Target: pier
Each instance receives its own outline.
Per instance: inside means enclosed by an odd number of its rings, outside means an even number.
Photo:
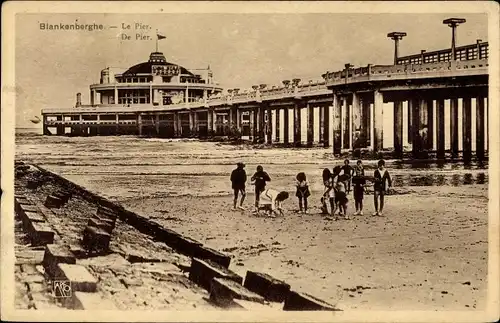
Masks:
[[[344,152],[356,152],[367,150],[376,153],[391,149],[396,158],[402,157],[405,151],[409,149],[413,158],[446,157],[469,159],[474,155],[481,160],[487,155],[488,93],[488,42],[478,41],[474,44],[455,47],[455,29],[460,21],[454,19],[442,21],[453,29],[452,48],[399,57],[399,43],[406,34],[401,32],[394,32],[386,35],[395,41],[394,65],[371,65],[356,67],[348,63],[343,70],[323,73],[321,82],[305,81],[298,79],[284,80],[280,86],[254,85],[251,90],[230,89],[225,93],[211,81],[211,71],[205,80],[167,62],[162,53],[152,53],[148,62],[136,65],[124,73],[112,73],[109,69],[101,71],[101,83],[90,85],[91,105],[82,105],[80,93],[73,109],[42,109],[44,135],[100,136],[113,135],[133,135],[166,138],[192,138],[243,137],[257,144],[281,144],[296,147],[310,147],[320,145],[338,155]],[[393,109],[393,143],[390,147],[384,141],[384,109]],[[473,146],[472,114],[475,114],[475,142]],[[170,89],[179,90],[175,95],[167,94]],[[445,129],[446,119],[449,119],[449,128]],[[445,115],[445,106],[449,108],[449,114]],[[158,72],[158,63],[164,68]],[[448,131],[449,146],[445,140]]]

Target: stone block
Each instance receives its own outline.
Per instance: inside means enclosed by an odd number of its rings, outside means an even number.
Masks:
[[[159,241],[163,242],[174,249],[177,246],[178,242],[181,238],[181,234],[178,233],[174,231],[164,227],[160,227],[162,228],[157,230],[159,230],[159,234],[155,237],[157,241]],[[157,228],[156,225],[155,228]]]
[[[40,246],[54,243],[54,231],[44,222],[31,222],[31,227],[28,232],[28,236],[30,237],[31,242],[33,246]]]
[[[19,205],[19,207],[17,211],[19,212],[18,216],[22,218],[25,217],[25,212],[38,212],[38,208],[35,206],[30,204],[27,204],[23,205]]]
[[[73,245],[71,246],[70,247],[70,252],[77,258],[82,258],[86,256],[86,251],[82,248],[79,246]]]
[[[148,220],[149,224],[149,230],[150,230],[149,234],[157,240],[162,234],[164,229],[162,225],[154,221],[150,220]]]
[[[70,309],[79,310],[117,310],[116,306],[111,300],[103,298],[99,293],[90,293],[75,291],[77,292],[72,293],[72,297],[65,300],[64,306]]]
[[[52,193],[52,195],[62,200],[64,202],[62,203],[67,203],[72,196],[72,193],[64,191],[60,191]]]
[[[40,186],[41,186],[42,183],[40,181],[36,180],[28,180],[27,183],[26,187],[29,189],[36,189]]]
[[[59,197],[52,195],[48,195],[45,201],[44,206],[48,208],[60,208],[64,203],[64,201]]]
[[[59,263],[73,264],[77,263],[75,257],[66,247],[58,245],[52,244],[46,245],[46,247],[42,264],[46,272],[49,276],[54,277],[57,272],[57,267]]]
[[[231,260],[231,256],[220,252],[218,251],[203,245],[198,245],[200,246],[194,246],[193,255],[193,257],[195,257],[199,259],[205,259],[210,260],[226,268],[228,268],[230,264]]]
[[[107,223],[103,221],[98,220],[94,218],[90,218],[87,224],[87,225],[101,229],[110,234],[114,228],[114,225]]]
[[[71,284],[71,291],[74,292],[78,291],[85,292],[96,292],[97,288],[97,280],[84,266],[75,264],[59,263],[54,276],[54,280],[69,281]]]
[[[32,204],[27,198],[23,197],[16,197],[15,200],[16,203],[22,205],[28,205]]]
[[[115,223],[115,221],[102,215],[92,215],[91,219],[93,219],[97,221],[103,222],[114,227]]]
[[[21,219],[23,223],[23,227],[26,232],[28,232],[31,228],[31,223],[33,222],[37,222],[41,223],[45,222],[45,217],[39,213],[32,212],[28,211],[26,211]]]
[[[101,206],[97,208],[96,215],[103,216],[104,216],[115,221],[117,221],[116,220],[118,216],[118,212],[115,211],[108,208],[106,208]]]
[[[231,306],[233,299],[247,300],[248,301],[257,302],[262,304],[266,303],[263,297],[247,289],[240,284],[232,280],[223,278],[214,278],[211,283],[210,296],[210,300],[215,304],[219,306],[226,307]]]
[[[15,198],[14,205],[15,209],[15,213],[19,216],[20,216],[22,212],[21,207],[23,205],[32,205],[32,203],[25,198],[24,197],[22,198]]]
[[[85,229],[83,234],[82,245],[87,251],[93,252],[97,252],[106,251],[109,249],[109,245],[111,238],[110,234],[106,232],[101,229],[89,226],[88,225]]]
[[[294,291],[290,291],[285,301],[283,309],[285,311],[340,311],[335,306],[328,303],[315,297],[305,293],[301,293]]]
[[[287,297],[290,290],[290,285],[269,275],[268,274],[250,271],[247,271],[246,278],[245,276],[244,286],[250,290],[264,297],[266,300],[274,302],[283,302]]]
[[[195,252],[196,249],[203,246],[204,245],[200,242],[185,236],[181,235],[180,235],[174,247],[177,251],[181,253],[189,256],[193,256]]]
[[[215,263],[208,260],[204,260],[193,258],[192,261],[189,274],[189,279],[209,291],[211,287],[211,283],[214,278],[224,278],[232,280],[240,284],[243,282],[243,278],[237,274],[230,270]]]

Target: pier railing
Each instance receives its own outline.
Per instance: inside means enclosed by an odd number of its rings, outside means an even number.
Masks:
[[[427,63],[442,62],[451,61],[451,48],[445,49],[436,51],[428,52],[423,51],[421,54],[417,54],[397,58],[397,64],[418,64]],[[458,47],[455,50],[456,59],[460,61],[469,60],[484,59],[488,59],[488,42],[481,42],[479,39],[476,44],[472,44]]]
[[[421,64],[377,65],[369,65],[336,72],[326,72],[323,76],[324,82],[313,82],[263,89],[257,89],[249,92],[235,93],[218,97],[209,98],[201,102],[195,102],[167,105],[138,105],[132,104],[104,105],[86,106],[70,109],[44,109],[41,113],[72,113],[115,112],[126,113],[129,109],[131,113],[138,112],[148,112],[204,108],[227,105],[296,98],[319,95],[326,95],[330,93],[332,88],[336,86],[366,82],[377,81],[455,77],[463,76],[488,75],[488,59],[477,59],[472,60],[437,62]]]

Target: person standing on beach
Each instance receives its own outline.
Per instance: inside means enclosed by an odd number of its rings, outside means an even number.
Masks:
[[[392,180],[390,175],[387,169],[385,169],[385,161],[380,159],[378,163],[378,167],[374,173],[374,197],[375,213],[373,213],[373,216],[382,216],[382,212],[384,207],[384,196],[387,189],[386,182],[389,189],[392,185]],[[378,204],[380,199],[380,205]]]
[[[348,200],[346,190],[346,184],[350,179],[348,175],[344,174],[343,174],[339,176],[335,185],[335,201],[338,207],[340,212],[339,215],[344,215],[345,219],[348,220],[350,219],[348,215],[347,214],[347,204]]]
[[[259,165],[258,164],[256,173],[252,176],[251,180],[252,182],[255,186],[255,208],[254,212],[258,212],[260,194],[264,191],[266,186],[266,182],[272,181],[271,180],[271,179],[267,173],[266,173],[261,165]]]
[[[348,176],[349,179],[348,179],[346,183],[346,187],[347,191],[346,190],[347,195],[350,191],[351,185],[351,178],[353,174],[353,168],[349,165],[350,161],[347,159],[345,159],[344,164],[342,167],[343,173],[343,174]]]
[[[327,206],[326,201],[329,200],[331,208],[331,212],[332,216],[333,216],[336,210],[335,199],[334,181],[334,177],[331,172],[329,168],[325,168],[322,175],[324,187],[324,191],[323,195],[321,199],[322,207],[322,213],[324,214],[328,214],[328,210]]]
[[[296,185],[297,188],[296,193],[297,198],[298,196],[299,202],[299,212],[303,213],[303,202],[304,204],[304,213],[307,214],[308,202],[307,200],[310,195],[309,185],[307,181],[305,173],[301,172],[297,174],[296,179],[297,180]]]
[[[361,159],[360,161],[358,159],[357,164],[354,168],[354,175],[352,179],[353,187],[353,192],[355,203],[356,213],[355,211],[354,215],[363,215],[363,203],[364,187],[366,183],[365,174]]]
[[[232,188],[234,192],[234,196],[233,207],[234,211],[237,207],[238,196],[241,192],[241,198],[240,202],[239,209],[244,210],[243,203],[245,199],[246,195],[245,186],[247,179],[246,173],[244,169],[245,165],[241,162],[237,163],[237,168],[232,171],[230,179],[232,183]]]

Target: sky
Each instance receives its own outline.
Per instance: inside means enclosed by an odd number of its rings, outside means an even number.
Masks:
[[[155,37],[156,29],[167,38],[159,41],[159,50],[165,54],[167,61],[192,69],[211,67],[215,81],[225,88],[250,88],[255,84],[279,85],[282,80],[298,77],[303,80],[320,79],[323,72],[342,70],[346,62],[360,67],[369,64],[392,64],[394,47],[393,41],[386,37],[387,33],[394,31],[403,31],[408,34],[400,43],[399,56],[419,53],[423,49],[429,51],[451,47],[451,29],[442,23],[443,19],[454,17],[466,18],[467,22],[458,27],[457,46],[475,43],[477,39],[488,40],[487,14],[352,14],[340,13],[252,14],[193,14],[161,13],[153,14],[18,14],[16,18],[16,33],[15,37],[16,127],[32,127],[31,118],[41,115],[40,110],[44,108],[66,108],[74,105],[76,93],[81,91],[83,104],[89,104],[89,84],[99,83],[100,71],[107,67],[119,67],[126,68],[148,60],[149,54],[155,50]],[[80,24],[104,24],[104,31],[56,31],[40,30],[40,23],[62,24],[73,24],[77,18]],[[152,40],[136,40],[135,23],[151,26],[142,34],[151,36]],[[122,24],[131,24],[132,30],[121,30]],[[122,33],[130,35],[132,40],[121,40]]]

